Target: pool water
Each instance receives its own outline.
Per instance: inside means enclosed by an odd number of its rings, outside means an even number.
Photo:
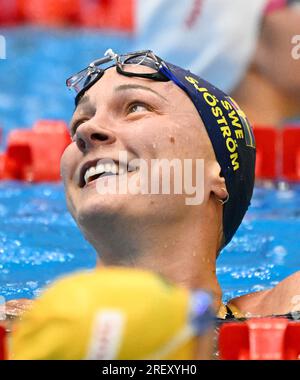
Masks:
[[[76,270],[94,268],[96,261],[96,255],[92,247],[84,240],[67,210],[62,184],[29,184],[3,180],[0,184],[0,294],[7,299],[26,297],[32,298],[40,294],[41,288],[59,276]],[[7,46],[7,60],[0,60],[0,124],[4,131],[2,146],[3,150],[8,131],[14,128],[29,127],[37,120],[47,118],[69,120],[73,109],[73,99],[64,86],[65,78],[77,71],[104,52],[109,47],[121,51],[134,50],[135,40],[125,35],[101,34],[97,32],[54,29],[50,30],[23,28],[0,30],[0,34],[5,35]],[[256,187],[251,207],[236,236],[220,255],[217,272],[224,294],[224,300],[253,291],[261,290],[273,286],[290,274],[300,269],[300,245],[299,241],[300,221],[300,185],[290,185],[289,189],[279,190],[274,187]]]

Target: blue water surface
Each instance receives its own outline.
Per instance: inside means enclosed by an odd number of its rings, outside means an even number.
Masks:
[[[0,186],[0,294],[7,299],[37,296],[44,285],[49,283],[62,274],[85,268],[93,268],[97,258],[92,247],[84,240],[67,210],[62,184],[29,184],[1,181]],[[5,36],[7,44],[7,60],[0,60],[0,124],[4,131],[2,145],[3,150],[7,133],[14,128],[30,127],[36,120],[47,118],[69,120],[73,109],[73,99],[64,86],[65,78],[85,66],[96,57],[100,56],[109,47],[123,52],[134,49],[135,40],[125,35],[115,35],[83,30],[41,29],[17,28],[0,30],[0,34]],[[300,185],[291,185],[289,190],[279,190],[273,187],[265,188],[256,186],[251,208],[235,237],[222,253],[218,261],[217,273],[223,289],[225,300],[252,291],[262,290],[276,284],[288,275],[300,269],[300,245],[299,241],[300,221]]]

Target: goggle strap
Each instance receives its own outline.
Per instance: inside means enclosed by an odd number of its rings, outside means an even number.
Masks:
[[[116,66],[116,69],[119,74],[130,77],[137,77],[155,80],[160,81],[169,81],[169,78],[168,78],[164,75],[158,71],[159,72],[149,73],[133,73],[125,71],[124,71],[118,66]]]

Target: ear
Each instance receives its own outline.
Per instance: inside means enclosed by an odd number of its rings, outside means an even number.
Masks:
[[[226,187],[225,178],[220,175],[221,171],[220,164],[216,161],[211,165],[210,172],[210,179],[211,183],[210,185],[211,189],[211,193],[215,195],[218,200],[225,200],[228,196],[228,192]]]

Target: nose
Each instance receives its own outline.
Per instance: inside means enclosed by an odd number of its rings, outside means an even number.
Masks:
[[[81,124],[77,129],[75,135],[75,140],[78,148],[82,153],[86,153],[92,149],[97,147],[101,145],[111,144],[116,141],[116,137],[112,131],[102,127],[101,127],[90,120]]]

